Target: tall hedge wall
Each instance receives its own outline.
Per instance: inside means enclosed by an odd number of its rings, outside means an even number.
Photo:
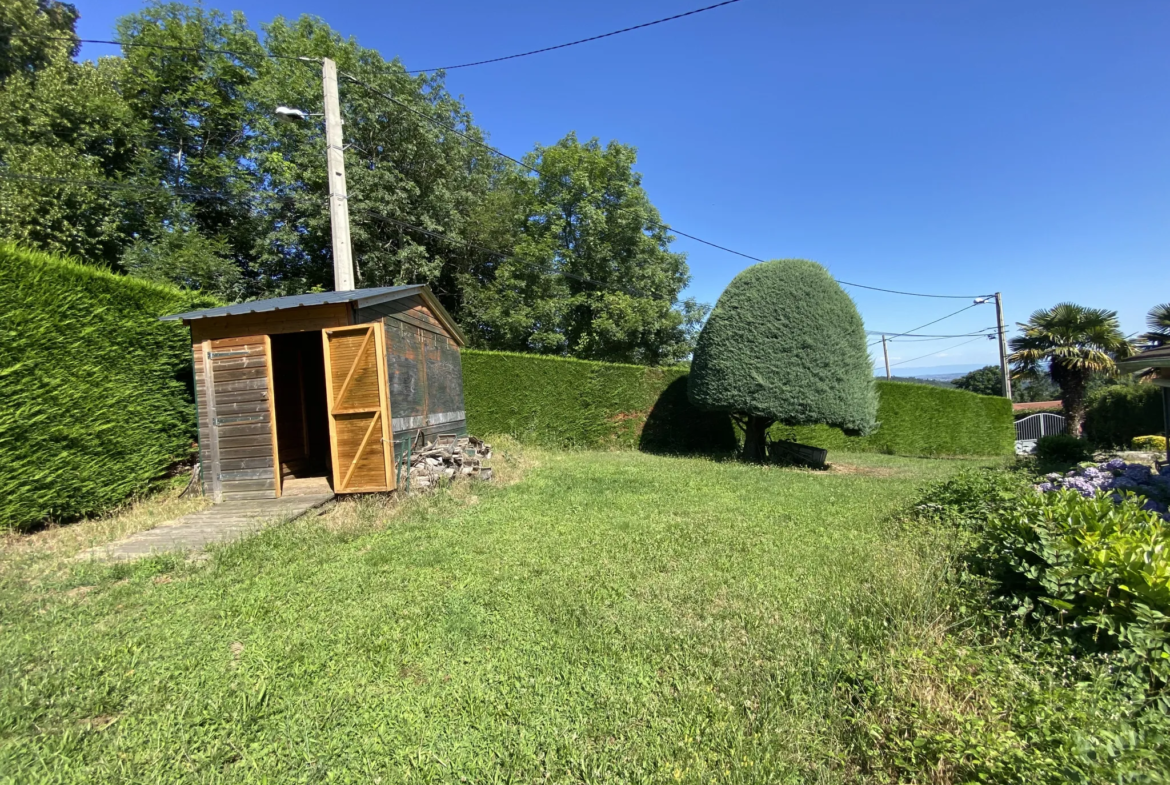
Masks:
[[[156,321],[159,315],[214,304],[205,298],[0,243],[0,528],[27,528],[47,520],[64,520],[109,509],[162,475],[176,460],[189,456],[195,433],[190,383],[190,348],[184,326]]]
[[[553,446],[638,448],[660,452],[725,451],[734,448],[736,438],[727,415],[699,411],[686,400],[686,368],[660,369],[517,354],[467,350],[462,356],[469,429],[477,434],[506,433],[526,441]],[[821,426],[786,428],[776,425],[772,435],[834,450],[919,455],[1006,455],[1014,452],[1014,429],[1010,402],[1005,399],[923,385],[878,381],[880,428],[867,437],[848,437],[838,429]]]
[[[1085,436],[1095,444],[1108,448],[1127,448],[1135,437],[1145,435],[1161,435],[1164,429],[1163,410],[1161,388],[1151,384],[1135,384],[1137,385],[1105,387],[1091,394],[1088,401],[1084,426]]]
[[[687,368],[654,368],[512,353],[466,350],[462,357],[465,401],[470,432],[478,434],[510,434],[524,441],[548,446],[630,448],[642,447],[653,451],[686,452],[705,449],[733,449],[735,438],[727,415],[700,412],[688,403],[686,394]],[[676,427],[682,421],[689,423],[687,428]]]

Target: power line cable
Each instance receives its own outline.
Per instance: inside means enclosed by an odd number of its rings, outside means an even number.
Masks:
[[[895,335],[885,334],[888,343],[928,342],[933,341],[967,337],[995,337],[997,328],[993,326],[979,331],[960,334],[940,335],[915,334],[911,337],[906,337],[895,340]],[[867,347],[873,347],[883,342],[880,338],[867,344]],[[867,334],[881,334],[875,332],[867,331]]]
[[[961,347],[978,340],[985,336],[980,336],[978,337],[953,346],[945,347],[942,349],[931,353],[895,363],[890,365],[891,368],[911,362],[929,357],[948,351],[952,349]]]
[[[350,206],[354,212],[378,218],[447,242],[483,252],[501,259],[515,261],[539,272],[551,275],[560,275],[597,286],[617,289],[631,295],[651,299],[667,299],[660,297],[652,297],[639,290],[594,279],[567,271],[550,269],[519,259],[513,255],[482,246],[472,242],[451,237],[436,231],[427,229],[369,210]]]
[[[673,21],[736,3],[741,0],[725,0],[718,3],[686,12],[610,32],[556,45],[511,55],[493,58],[479,61],[435,68],[417,69],[408,70],[408,73],[418,73],[441,70],[452,70],[511,60],[570,47]]]
[[[170,44],[127,42],[92,39],[76,39],[76,37],[26,34],[22,33],[11,33],[8,37],[22,37],[50,41],[65,41],[77,43],[102,43],[111,46],[184,51],[196,51],[240,57],[249,57],[260,56],[272,58],[276,60],[288,60],[306,63],[317,62],[317,58],[292,55],[278,55],[267,53],[242,53],[228,49],[217,49],[206,47],[183,47]],[[432,123],[448,130],[496,155],[509,160],[538,176],[542,173],[536,168],[480,140],[457,128],[414,108],[410,105],[379,90],[349,74],[341,74],[348,80],[399,106]],[[642,220],[650,225],[655,226],[712,248],[756,262],[769,261],[757,256],[753,256],[688,233],[667,223],[649,220],[643,216]],[[897,289],[887,289],[866,284],[834,278],[842,285],[875,291],[881,291],[887,294],[915,297],[928,297],[944,299],[970,299],[986,295],[939,295],[918,291],[905,291]],[[648,22],[644,25],[629,28],[605,35],[612,35],[674,19],[730,4],[740,0],[728,0],[719,4],[654,22]],[[549,48],[554,49],[596,39],[603,36],[594,36],[594,39],[586,39]],[[511,57],[521,57],[523,54],[500,58],[506,60]],[[543,49],[524,54],[534,54],[538,51],[545,51],[550,49]],[[473,66],[480,63],[467,63],[463,66]],[[418,71],[407,71],[407,73],[418,73]]]
[[[950,318],[983,303],[973,303],[956,311],[902,333],[885,333],[878,331],[866,331],[872,334],[878,334],[885,335],[887,338],[892,337],[909,336],[926,337],[926,336],[917,334],[917,331],[924,328]],[[879,341],[869,344],[871,346],[881,342]]]
[[[355,84],[415,114],[425,120],[454,133],[492,153],[514,163],[539,177],[542,173],[536,168],[470,135],[456,127],[431,116],[347,73],[341,73],[340,75]],[[712,242],[680,230],[670,224],[653,221],[641,215],[642,220],[646,223],[728,253],[757,262],[763,262],[767,260]],[[983,295],[943,295],[911,292],[889,289],[836,279],[839,284],[877,291],[909,296],[949,299],[973,299]]]

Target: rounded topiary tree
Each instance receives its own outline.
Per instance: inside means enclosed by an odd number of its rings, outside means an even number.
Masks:
[[[853,301],[822,266],[812,261],[789,259],[760,263],[740,273],[723,292],[700,334],[694,354],[688,387],[689,399],[700,408],[731,413],[742,424],[745,434],[743,457],[751,461],[765,458],[766,431],[775,422],[791,425],[826,424],[864,435],[876,426],[877,398],[863,323]]]

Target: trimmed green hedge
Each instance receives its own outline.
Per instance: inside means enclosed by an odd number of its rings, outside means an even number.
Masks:
[[[866,437],[849,437],[839,430],[821,426],[798,428],[773,427],[773,436],[828,449],[852,452],[874,452],[912,456],[985,455],[1014,455],[1015,434],[1011,403],[1006,398],[980,395],[965,391],[878,380],[877,387],[879,398],[878,429]]]
[[[595,362],[517,353],[465,350],[462,355],[465,400],[469,431],[478,434],[509,434],[525,442],[560,447],[638,448],[661,452],[679,452],[732,450],[736,442],[728,416],[698,411],[686,400],[687,368],[662,368]],[[690,423],[685,429],[676,426],[681,420]]]
[[[1145,435],[1162,435],[1164,430],[1163,409],[1161,388],[1151,384],[1104,387],[1089,395],[1083,434],[1092,442],[1100,447],[1126,449],[1135,437]]]
[[[209,299],[5,244],[0,244],[0,528],[27,529],[49,520],[60,521],[104,511],[119,504],[165,474],[174,463],[191,455],[195,432],[189,339],[183,325],[156,321],[160,315],[214,304]]]
[[[528,442],[554,446],[638,448],[654,452],[726,452],[735,448],[735,435],[727,415],[700,411],[686,400],[686,367],[663,369],[517,354],[466,350],[463,354],[463,374],[469,430],[477,434],[509,434]],[[821,425],[793,428],[774,426],[773,435],[833,450],[914,455],[1008,455],[1014,453],[1014,426],[1009,400],[924,385],[879,381],[878,430],[866,437],[848,437],[840,430]]]

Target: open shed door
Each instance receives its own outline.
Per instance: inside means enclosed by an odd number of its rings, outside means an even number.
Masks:
[[[387,391],[384,331],[380,321],[361,325],[323,329],[323,337],[334,487],[336,493],[382,492],[394,489],[393,456],[390,432],[391,413]]]

